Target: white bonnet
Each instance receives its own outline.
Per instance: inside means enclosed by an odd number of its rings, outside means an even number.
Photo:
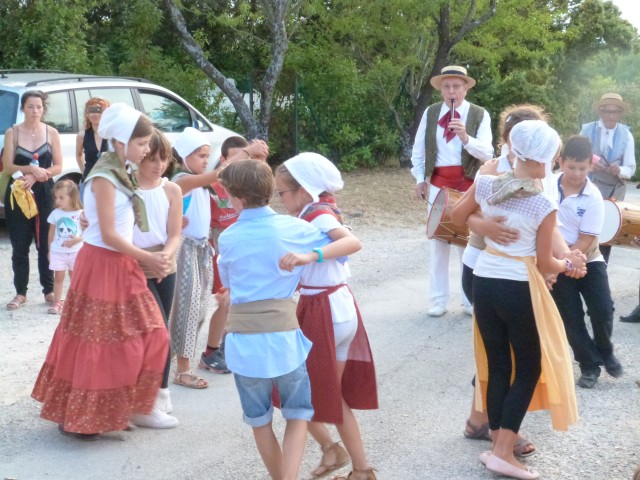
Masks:
[[[210,146],[210,142],[204,134],[198,130],[192,127],[186,127],[183,132],[179,134],[174,143],[173,147],[181,158],[184,159],[200,147],[206,145]]]
[[[525,120],[514,126],[510,133],[510,138],[511,148],[513,152],[519,159],[526,160],[532,160],[539,163],[550,164],[555,157],[561,145],[561,141],[558,133],[545,122],[541,120]]]
[[[311,152],[303,152],[284,162],[284,165],[295,179],[311,196],[314,202],[319,202],[319,195],[323,192],[333,193],[342,189],[344,185],[340,172],[332,162],[323,156],[319,154]]]
[[[137,110],[123,103],[115,103],[107,108],[102,114],[98,128],[98,133],[102,138],[109,139],[114,139],[123,143],[126,145],[129,141],[136,125],[142,113]]]

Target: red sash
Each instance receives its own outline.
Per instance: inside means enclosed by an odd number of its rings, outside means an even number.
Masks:
[[[463,166],[448,166],[444,167],[435,167],[430,179],[431,184],[439,188],[447,187],[462,192],[468,190],[473,183],[473,180],[465,176]]]

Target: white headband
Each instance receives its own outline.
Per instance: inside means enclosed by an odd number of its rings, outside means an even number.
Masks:
[[[183,160],[200,147],[206,145],[210,146],[210,142],[204,134],[198,130],[192,127],[186,127],[182,133],[177,137],[173,145],[173,147]]]
[[[315,202],[319,202],[319,196],[322,192],[333,193],[343,188],[344,184],[340,172],[334,164],[322,155],[311,152],[304,152],[284,162],[284,165],[294,178],[311,196]]]

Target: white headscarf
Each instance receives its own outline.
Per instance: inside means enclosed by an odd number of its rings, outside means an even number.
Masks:
[[[173,147],[183,160],[200,147],[206,145],[210,145],[209,139],[200,131],[192,127],[187,127],[179,135],[174,142]]]
[[[318,202],[320,194],[324,192],[333,193],[342,189],[344,185],[340,172],[332,162],[323,156],[319,154],[311,152],[304,152],[284,162],[284,165],[294,178],[311,196],[314,202]]]
[[[530,160],[545,164],[551,165],[560,147],[561,141],[558,133],[545,122],[541,120],[525,120],[514,126],[510,133],[510,137],[511,149],[518,159],[523,161]]]
[[[126,153],[126,147],[130,139],[134,129],[142,113],[137,110],[123,103],[115,103],[107,108],[102,114],[98,128],[98,134],[103,138],[111,140],[115,139],[125,144],[125,155]],[[113,147],[110,142],[110,148],[113,152]]]

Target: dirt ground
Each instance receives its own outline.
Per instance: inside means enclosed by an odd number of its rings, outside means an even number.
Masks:
[[[337,199],[350,226],[363,243],[363,250],[350,259],[353,277],[350,283],[361,308],[376,362],[381,409],[357,413],[370,462],[377,467],[380,480],[488,480],[494,477],[478,463],[478,456],[490,444],[466,439],[461,435],[473,393],[469,383],[474,371],[471,347],[471,323],[459,304],[459,265],[452,260],[450,271],[452,295],[448,314],[438,319],[426,316],[429,243],[425,237],[426,206],[414,199],[414,181],[407,169],[389,168],[344,174],[346,186]],[[5,225],[0,223],[0,409],[0,479],[35,480],[131,480],[267,479],[266,473],[254,445],[250,428],[243,424],[233,376],[199,371],[212,385],[201,392],[171,385],[174,413],[182,424],[177,429],[162,431],[144,429],[111,433],[101,442],[81,443],[58,434],[56,425],[38,418],[40,405],[29,397],[59,318],[48,314],[38,287],[33,254],[28,305],[15,312],[6,312],[3,304],[14,295],[10,259],[11,251]],[[626,374],[618,380],[603,374],[594,390],[577,389],[580,421],[567,432],[553,432],[547,412],[528,413],[522,431],[535,443],[539,453],[525,460],[548,480],[629,480],[640,459],[640,422],[638,346],[640,342],[640,325],[620,323],[617,315],[627,313],[637,304],[640,273],[640,249],[614,248],[608,272],[616,306],[613,339]],[[309,440],[301,472],[304,479],[320,458],[318,447]],[[283,421],[277,414],[273,425],[281,436]],[[640,203],[640,192],[632,188],[630,201]]]

